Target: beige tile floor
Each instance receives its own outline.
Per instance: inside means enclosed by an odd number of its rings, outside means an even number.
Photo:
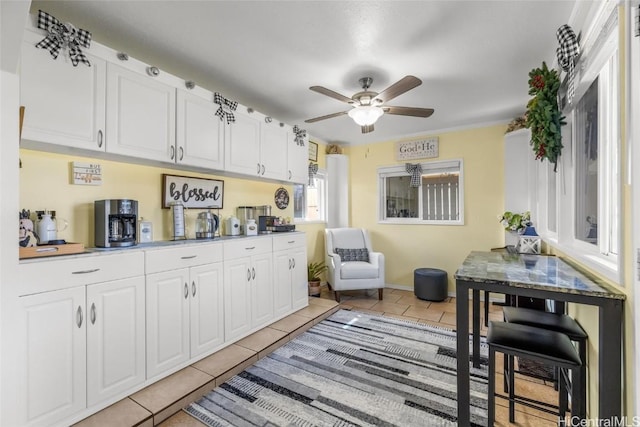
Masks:
[[[180,410],[226,380],[330,315],[339,308],[382,314],[448,328],[455,328],[455,298],[448,298],[442,302],[430,302],[417,299],[411,291],[386,288],[383,301],[378,301],[377,292],[356,291],[341,293],[341,302],[339,306],[333,299],[333,294],[324,287],[320,298],[311,298],[309,306],[174,374],[82,421],[77,425],[82,427],[135,426],[148,426],[159,425],[163,427],[185,426],[202,427],[201,423]],[[554,404],[557,403],[557,396],[552,387],[527,377],[516,377],[516,390],[518,394]],[[516,426],[556,426],[556,416],[517,404],[516,409]],[[496,401],[496,426],[509,426],[507,401],[498,397]],[[501,320],[501,306],[490,305],[489,320]],[[496,385],[502,384],[502,375],[497,373]],[[503,362],[499,357],[498,366]],[[502,387],[497,386],[498,393]]]

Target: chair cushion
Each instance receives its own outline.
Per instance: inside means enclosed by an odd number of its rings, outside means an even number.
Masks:
[[[546,329],[511,323],[490,321],[487,336],[487,343],[498,351],[519,356],[543,359],[554,364],[563,364],[573,366],[581,366],[582,362],[575,348],[568,337],[564,334]]]
[[[504,318],[506,322],[526,325],[531,326],[539,327],[563,333],[569,336],[569,338],[575,341],[583,340],[587,338],[587,334],[581,327],[576,320],[569,316],[564,314],[551,313],[527,308],[507,306],[503,308]]]
[[[374,279],[378,278],[379,273],[379,269],[375,266],[367,262],[357,261],[342,263],[342,266],[340,270],[340,275],[341,279]]]
[[[335,252],[340,256],[342,262],[347,262],[358,261],[369,262],[369,254],[367,248],[335,248]]]

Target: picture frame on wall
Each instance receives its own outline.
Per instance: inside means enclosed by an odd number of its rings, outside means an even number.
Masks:
[[[318,144],[311,141],[309,141],[309,151],[308,160],[312,161],[317,162],[318,150]]]
[[[200,209],[214,208],[218,209],[223,208],[223,203],[224,181],[220,180],[173,175],[166,174],[162,174],[162,208],[169,208],[173,202],[179,202],[186,208],[202,208]]]

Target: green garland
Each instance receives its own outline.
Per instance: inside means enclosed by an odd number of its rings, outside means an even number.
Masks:
[[[537,160],[548,159],[554,166],[554,173],[557,168],[557,162],[562,150],[561,126],[566,124],[564,115],[562,116],[558,107],[557,95],[560,84],[559,76],[556,70],[550,70],[544,61],[542,67],[531,70],[529,74],[529,95],[534,96],[527,104],[527,114],[526,125],[531,131],[531,143]]]

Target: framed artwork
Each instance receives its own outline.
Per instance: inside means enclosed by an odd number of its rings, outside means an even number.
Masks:
[[[181,202],[185,208],[223,208],[223,194],[224,182],[219,180],[162,174],[162,208],[169,208],[172,202]]]
[[[317,162],[318,150],[318,144],[313,142],[309,141],[309,149],[308,160],[312,161]]]

